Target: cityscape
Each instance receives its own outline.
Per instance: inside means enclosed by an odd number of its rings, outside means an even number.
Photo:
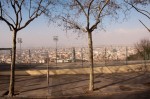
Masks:
[[[49,62],[56,62],[56,55],[57,53],[57,62],[60,63],[65,63],[74,62],[74,60],[79,61],[88,61],[88,48],[82,48],[78,47],[76,48],[72,47],[74,48],[58,48],[56,53],[56,48],[44,48],[20,49],[22,50],[18,49],[17,51],[16,58],[16,63],[47,63],[47,57],[49,60]],[[94,48],[93,53],[94,62],[102,62],[106,60],[108,61],[115,60],[119,61],[124,60],[126,60],[127,57],[131,55],[133,55],[137,53],[134,47],[132,46],[129,47],[125,46],[105,46],[107,47],[101,46],[103,47],[98,47]],[[11,63],[11,52],[9,51],[1,51],[0,54],[0,63]],[[73,54],[74,52],[75,54],[75,55]]]

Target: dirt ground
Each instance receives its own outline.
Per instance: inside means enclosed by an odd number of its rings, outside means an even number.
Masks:
[[[27,75],[16,75],[15,82],[15,96],[12,98],[27,98],[25,99],[32,98],[43,98],[72,99],[128,99],[150,99],[150,72],[132,72],[130,73],[124,73],[100,74],[95,74],[94,77],[94,91],[92,92],[88,92],[89,75],[81,75],[77,74],[73,75],[50,75],[49,78],[49,84],[48,84],[46,75],[33,76]],[[1,75],[0,73],[0,98],[7,98],[9,83],[9,75]],[[22,70],[27,69],[27,67],[19,67],[21,71]],[[5,71],[9,71],[6,68]]]

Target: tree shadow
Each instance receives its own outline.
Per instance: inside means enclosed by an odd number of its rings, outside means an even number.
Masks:
[[[35,76],[25,76],[30,78],[24,78],[24,75],[22,78],[22,75],[17,75],[15,76],[18,77],[19,76],[20,78],[16,78],[15,82],[19,82],[32,80],[36,80],[37,78],[37,80],[42,78],[46,78],[46,76],[45,75]]]
[[[142,91],[129,92],[119,93],[109,94],[105,94],[91,95],[84,95],[74,96],[70,96],[70,98],[68,99],[150,99],[150,90],[144,90]]]
[[[100,90],[100,89],[111,86],[117,84],[129,81],[130,80],[132,80],[144,75],[145,74],[142,74],[135,76],[127,79],[115,82],[114,82],[110,84],[105,85],[94,89],[94,91]]]
[[[66,81],[68,82],[65,81],[62,83],[51,85],[49,87],[50,88],[52,89],[56,87],[63,86],[64,85],[77,83],[89,80],[89,78],[83,78],[85,79],[81,78],[83,79],[72,81]],[[28,89],[20,92],[22,93],[35,90],[43,89],[48,88],[48,87],[49,86],[46,86],[37,88]],[[69,90],[77,88],[80,88],[88,85],[81,85],[83,86],[78,86],[76,87],[72,86],[71,88],[65,89],[62,91]],[[53,93],[59,92],[63,90],[56,90],[58,91],[53,91]],[[65,77],[61,78],[61,79],[65,79],[63,78]],[[52,79],[54,79],[53,77]],[[57,76],[58,76],[58,75],[57,74]],[[66,77],[66,79],[67,79],[67,78]]]

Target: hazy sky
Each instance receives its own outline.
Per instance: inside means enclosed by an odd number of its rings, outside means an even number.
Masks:
[[[64,47],[83,46],[87,46],[88,40],[87,41],[87,36],[86,32],[84,35],[78,35],[78,33],[75,33],[71,31],[63,31],[63,29],[62,27],[58,27],[57,24],[53,24],[52,22],[49,26],[46,19],[42,17],[38,18],[40,19],[37,19],[24,29],[18,32],[17,38],[22,38],[23,42],[21,46],[25,48],[30,47],[53,47],[55,46],[55,42],[53,40],[53,36],[57,35],[58,36],[59,36],[58,46],[60,47]],[[93,34],[93,40],[94,46],[109,45],[131,45],[137,42],[141,39],[146,38],[150,38],[150,34],[138,20],[139,19],[141,19],[149,28],[150,26],[150,20],[144,16],[136,12],[133,12],[129,15],[129,19],[128,20],[121,23],[119,22],[107,22],[105,25],[105,31],[96,30]],[[12,34],[8,27],[5,23],[1,22],[0,23],[0,48],[5,47],[11,47],[12,45]],[[19,45],[18,43],[17,46]]]

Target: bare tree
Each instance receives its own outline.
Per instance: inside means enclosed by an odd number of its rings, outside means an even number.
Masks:
[[[145,7],[150,5],[150,0],[124,0],[129,6],[130,4],[130,10],[132,8],[136,10],[138,12],[146,17],[150,20],[150,12],[149,11],[145,9]],[[150,28],[149,28],[140,20],[139,20],[142,25],[150,32]]]
[[[135,43],[135,48],[137,52],[137,55],[141,55],[139,56],[141,57],[145,60],[149,59],[148,60],[150,59],[150,40],[148,39],[143,39],[141,40],[140,41],[140,42],[136,44]]]
[[[43,14],[49,15],[50,13],[50,8],[53,5],[55,0],[1,0],[0,3],[0,21],[2,21],[6,23],[12,32],[13,36],[12,47],[12,57],[11,70],[10,77],[9,94],[7,95],[12,96],[14,95],[15,75],[15,69],[16,51],[16,37],[18,32],[26,27],[34,20]]]
[[[62,14],[58,17],[63,20],[64,24],[64,27],[67,29],[73,29],[76,31],[84,33],[87,33],[88,37],[89,54],[90,68],[90,73],[89,90],[92,91],[93,91],[94,87],[94,73],[93,69],[94,65],[93,58],[93,44],[92,35],[93,31],[97,29],[99,26],[99,29],[102,28],[102,21],[107,17],[116,18],[118,14],[117,12],[120,8],[120,4],[119,6],[117,0],[66,0],[60,3],[63,5]]]

